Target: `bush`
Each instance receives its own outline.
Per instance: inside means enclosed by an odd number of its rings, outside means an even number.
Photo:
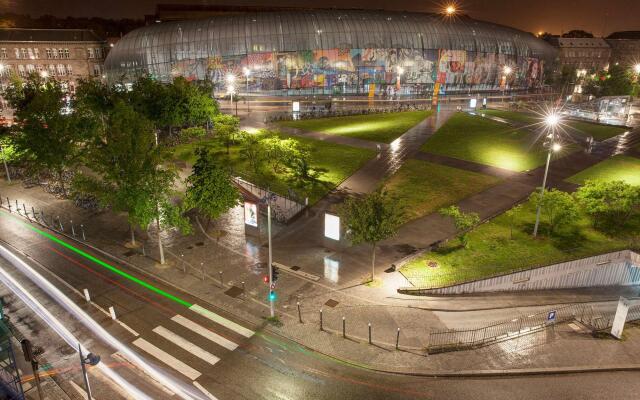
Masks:
[[[197,138],[200,138],[206,135],[206,131],[204,128],[200,127],[191,127],[183,129],[182,129],[180,133],[180,137],[181,139],[186,141]]]

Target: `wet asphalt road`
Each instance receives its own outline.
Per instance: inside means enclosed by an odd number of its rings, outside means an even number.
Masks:
[[[634,399],[640,388],[640,372],[629,372],[507,378],[463,379],[439,379],[378,373],[347,365],[307,350],[288,340],[258,331],[256,335],[247,338],[177,303],[141,287],[111,272],[30,230],[13,219],[2,215],[0,219],[0,239],[38,262],[28,261],[32,266],[90,314],[100,324],[135,351],[186,385],[192,386],[194,380],[218,399],[511,399]],[[50,297],[30,283],[14,268],[2,261],[2,266],[7,269],[26,286],[80,337],[95,344],[107,361],[112,348],[93,337],[93,333],[73,319],[65,310],[55,305]],[[152,356],[132,343],[141,338],[196,371],[199,375],[193,379],[176,370],[175,365]],[[159,390],[142,374],[122,364],[114,363],[115,367],[124,377],[148,392],[154,398],[175,398]],[[93,307],[89,307],[71,288],[88,288],[95,303],[106,309],[112,304],[118,311],[119,319],[138,333],[136,337]],[[238,345],[234,350],[227,349],[173,320],[177,314]],[[198,303],[197,299],[145,277],[147,282],[190,303]],[[195,355],[198,351],[177,345],[181,338],[220,359],[214,363]],[[58,379],[72,379],[81,385],[79,374],[73,372],[59,375]],[[255,329],[227,314],[219,314],[247,328]],[[104,399],[109,389],[103,384],[99,398]],[[169,337],[158,334],[158,326],[171,333]],[[132,275],[142,277],[118,265]],[[115,394],[108,397],[114,399],[120,397]]]

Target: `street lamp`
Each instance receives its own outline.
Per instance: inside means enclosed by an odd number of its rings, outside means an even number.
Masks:
[[[49,76],[48,72],[45,70],[44,70],[40,72],[41,77],[45,79]]]
[[[249,77],[251,73],[251,72],[250,68],[246,67],[243,67],[243,73],[246,79],[246,86],[245,97],[245,101],[247,105],[247,112],[251,111],[250,110],[250,108],[248,98],[249,89],[248,82]]]
[[[634,72],[639,75],[640,75],[640,63],[636,63],[638,64],[635,64],[634,68]]]
[[[457,9],[456,9],[455,5],[451,4],[447,6],[446,6],[445,10],[445,14],[448,16],[452,16],[456,13]]]
[[[227,92],[230,96],[230,104],[233,109],[233,95],[235,91],[234,83],[235,81],[235,75],[231,74],[227,74],[226,78],[227,86]],[[237,111],[236,114],[237,116]]]
[[[558,152],[562,149],[562,145],[555,141],[555,130],[557,126],[561,121],[560,117],[555,112],[550,114],[545,117],[545,123],[551,132],[548,136],[549,140],[547,143],[548,152],[542,185],[536,213],[536,218],[533,235],[535,238],[537,235],[541,213],[542,201],[544,196],[550,163],[552,153]]]
[[[402,66],[398,66],[397,69],[397,84],[398,98],[398,102],[400,99],[401,81],[401,77],[404,72],[404,68]]]
[[[82,345],[78,343],[78,348],[81,366],[82,371],[84,380],[85,388],[88,400],[92,399],[91,389],[89,384],[88,377],[85,365],[89,365],[96,366],[100,361],[100,356],[90,352],[85,358],[82,351]]]
[[[507,88],[508,83],[508,79],[509,75],[513,72],[513,70],[510,66],[506,65],[503,68],[503,77],[504,81],[503,92],[503,97]]]

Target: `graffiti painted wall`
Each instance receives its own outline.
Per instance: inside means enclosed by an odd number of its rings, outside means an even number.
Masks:
[[[334,49],[291,52],[259,52],[243,56],[225,57],[212,57],[196,60],[184,60],[170,64],[170,77],[184,76],[188,79],[211,79],[220,90],[225,87],[227,74],[236,75],[238,90],[244,91],[245,84],[251,92],[281,90],[322,89],[337,93],[344,91],[368,91],[368,85],[374,84],[377,91],[394,90],[399,87],[431,89],[437,81],[446,90],[464,89],[472,87],[480,89],[498,89],[507,85],[513,88],[532,88],[540,86],[543,80],[543,62],[532,58],[517,58],[495,53],[479,53],[460,50],[434,50],[365,48],[361,49]],[[504,74],[505,65],[511,68],[512,74]],[[250,72],[248,78],[244,75],[247,68]],[[398,85],[398,70],[402,71]]]

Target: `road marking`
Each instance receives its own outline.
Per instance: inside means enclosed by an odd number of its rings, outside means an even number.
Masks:
[[[172,319],[175,322],[210,340],[231,351],[235,350],[239,346],[231,341],[194,322],[180,315],[176,315],[170,319]]]
[[[189,309],[215,322],[248,338],[252,337],[255,332],[242,326],[219,315],[200,306],[194,303]]]
[[[201,376],[201,373],[169,354],[143,339],[139,338],[132,342],[133,344],[180,373],[192,380],[194,380]]]
[[[199,382],[194,381],[193,383],[195,387],[199,389],[202,393],[210,399],[213,400],[218,400],[216,397],[211,394],[208,390],[198,383]]]
[[[207,362],[212,365],[215,365],[220,359],[216,356],[210,353],[180,336],[161,326],[155,327],[152,331],[170,341],[179,347],[187,351],[197,357]]]

